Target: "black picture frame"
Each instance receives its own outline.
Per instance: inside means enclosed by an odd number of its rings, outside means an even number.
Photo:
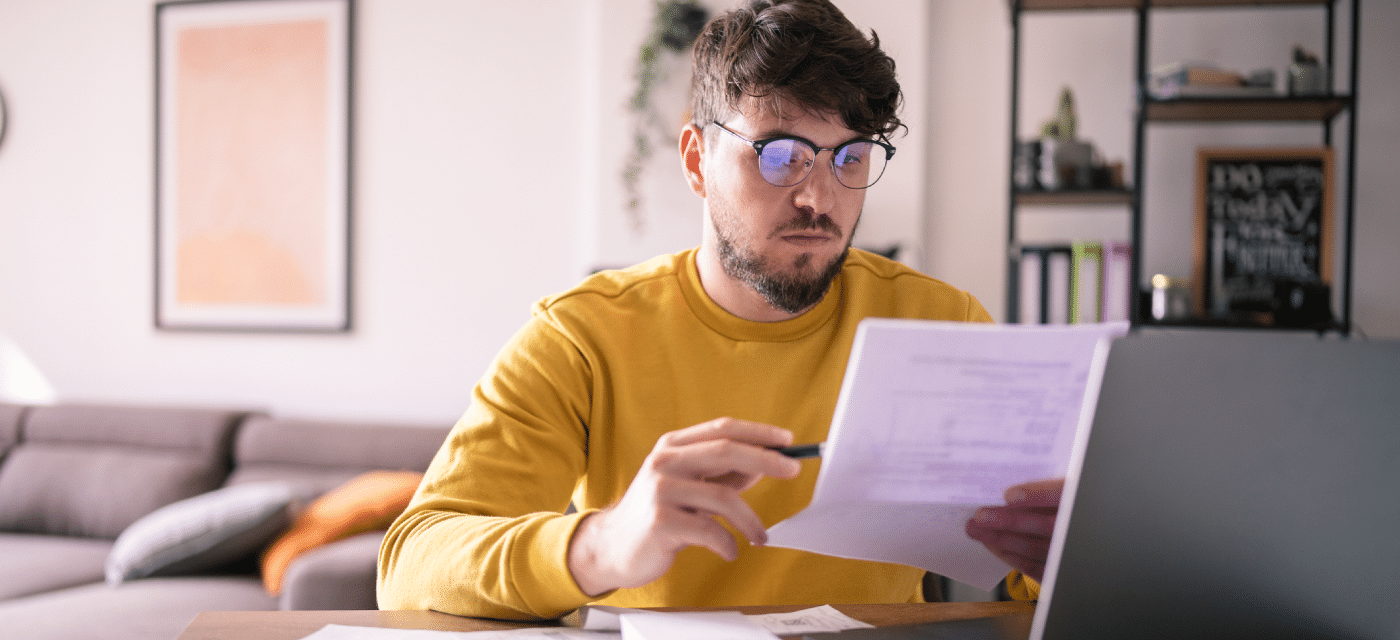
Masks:
[[[1286,148],[1199,148],[1196,175],[1197,202],[1193,271],[1195,314],[1202,318],[1250,319],[1261,324],[1273,324],[1277,311],[1302,304],[1296,297],[1307,291],[1309,305],[1331,307],[1326,292],[1332,283],[1334,255],[1333,174],[1335,166],[1331,147],[1294,147]]]
[[[354,0],[177,0],[155,4],[155,249],[154,324],[161,330],[303,332],[348,332],[351,328],[352,101]]]

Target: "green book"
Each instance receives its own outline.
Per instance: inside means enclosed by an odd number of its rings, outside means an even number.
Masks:
[[[1098,241],[1076,241],[1071,244],[1072,256],[1070,287],[1070,323],[1094,323],[1102,321],[1103,245]]]

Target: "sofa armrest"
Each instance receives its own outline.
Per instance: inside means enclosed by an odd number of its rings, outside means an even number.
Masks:
[[[301,555],[287,567],[279,603],[280,610],[377,610],[376,579],[378,553],[385,531],[375,531],[354,536],[318,547]]]

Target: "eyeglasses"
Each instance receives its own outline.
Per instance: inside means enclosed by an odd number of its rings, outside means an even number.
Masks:
[[[714,121],[716,126],[753,146],[759,158],[759,170],[765,180],[774,186],[787,187],[799,184],[810,174],[817,155],[822,151],[832,151],[832,170],[839,183],[848,188],[865,190],[879,180],[896,148],[882,141],[861,138],[848,141],[834,148],[822,148],[805,139],[791,136],[782,136],[753,141]]]

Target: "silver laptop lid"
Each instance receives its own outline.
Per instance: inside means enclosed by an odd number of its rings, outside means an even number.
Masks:
[[[1144,332],[1117,340],[1112,348],[1066,531],[1057,543],[1037,625],[1045,638],[1400,638],[1400,342],[1321,340],[1313,336],[1226,332]]]

